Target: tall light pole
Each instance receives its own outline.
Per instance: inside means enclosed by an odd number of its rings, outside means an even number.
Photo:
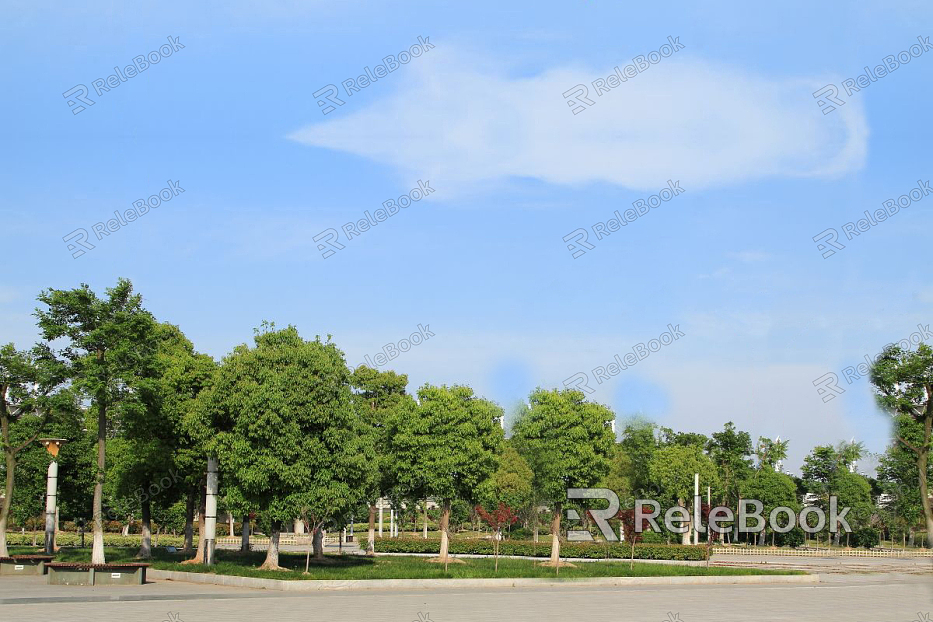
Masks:
[[[57,504],[57,493],[58,463],[55,459],[58,455],[62,445],[66,442],[66,439],[52,438],[38,439],[53,458],[48,468],[47,483],[47,491],[45,521],[45,549],[46,555],[54,555],[55,541],[55,519]]]
[[[700,511],[699,507],[700,502],[699,483],[699,474],[695,472],[694,489],[695,487],[694,502],[694,521],[693,544],[696,545],[699,543],[699,533]]]
[[[215,457],[208,457],[207,477],[206,482],[205,513],[205,556],[204,561],[205,565],[213,565],[215,561],[217,506],[218,482],[218,459]]]

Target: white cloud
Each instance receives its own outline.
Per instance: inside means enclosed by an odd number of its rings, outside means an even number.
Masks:
[[[503,181],[510,177],[530,177],[558,184],[604,182],[639,190],[658,190],[670,179],[680,180],[685,190],[770,177],[836,176],[862,167],[866,155],[868,130],[861,103],[856,99],[828,115],[823,115],[811,93],[828,82],[823,79],[775,79],[686,56],[669,58],[599,97],[589,88],[594,105],[573,116],[562,94],[575,85],[610,75],[611,68],[600,71],[556,68],[531,77],[509,77],[499,68],[437,42],[436,48],[382,79],[395,81],[397,91],[363,109],[351,98],[335,117],[294,131],[288,138],[310,145],[353,153],[397,168],[407,179],[430,178],[442,194],[487,182]]]

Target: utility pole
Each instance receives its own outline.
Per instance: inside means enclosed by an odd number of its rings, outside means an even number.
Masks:
[[[207,484],[205,506],[205,565],[213,565],[215,561],[216,527],[217,513],[218,475],[218,461],[216,457],[208,457]]]
[[[696,545],[699,543],[699,528],[700,514],[698,506],[700,500],[699,489],[699,474],[695,472],[695,483],[694,506],[694,531],[693,544]]]
[[[45,555],[54,555],[55,543],[55,532],[57,508],[57,493],[58,463],[56,459],[62,445],[67,441],[64,439],[47,438],[39,440],[53,458],[48,468],[47,481],[47,492],[45,518]]]

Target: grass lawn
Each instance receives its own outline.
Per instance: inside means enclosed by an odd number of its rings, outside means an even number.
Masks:
[[[555,569],[538,565],[537,561],[500,558],[498,575],[494,570],[494,558],[463,558],[464,564],[450,564],[446,573],[442,564],[428,563],[424,557],[404,556],[380,556],[375,558],[353,555],[327,555],[325,561],[317,563],[311,560],[308,575],[304,575],[305,557],[303,553],[280,552],[280,565],[288,569],[284,571],[261,571],[257,569],[265,559],[265,552],[251,552],[247,554],[225,550],[217,550],[218,562],[213,568],[200,565],[181,565],[182,556],[159,549],[153,551],[152,567],[156,569],[193,572],[209,572],[219,574],[288,580],[327,579],[352,580],[426,578],[550,578],[555,576]],[[560,578],[611,577],[765,575],[769,574],[806,574],[799,571],[781,571],[735,568],[711,568],[675,565],[635,563],[631,571],[627,561],[581,562],[574,568],[562,567],[559,574]],[[91,549],[63,548],[56,557],[56,561],[90,561]],[[108,562],[135,561],[136,548],[108,548],[106,554]],[[36,549],[13,547],[11,553],[34,553]]]

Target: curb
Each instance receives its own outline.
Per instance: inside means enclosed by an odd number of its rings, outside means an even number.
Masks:
[[[612,586],[617,587],[659,585],[673,586],[684,585],[715,585],[820,584],[820,575],[763,575],[647,577],[601,577],[577,579],[539,578],[487,579],[405,579],[341,580],[288,580],[262,579],[238,576],[158,570],[150,569],[148,575],[152,579],[270,590],[310,592],[334,590],[401,589],[464,588],[555,587],[575,587]]]
[[[707,561],[642,559],[635,558],[634,562],[638,563],[705,567]],[[628,562],[630,558],[570,558],[561,556],[561,562],[582,563],[621,562]],[[437,557],[439,553],[408,553],[380,552],[376,552],[378,557],[386,556],[421,557],[430,558]],[[543,556],[535,557],[529,556],[499,555],[499,559],[514,559],[541,562],[550,559]],[[486,559],[492,559],[493,555],[483,554],[465,554],[457,553],[450,556],[455,558]]]

